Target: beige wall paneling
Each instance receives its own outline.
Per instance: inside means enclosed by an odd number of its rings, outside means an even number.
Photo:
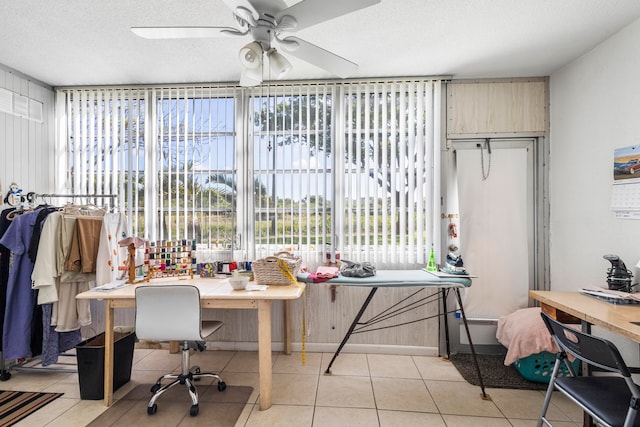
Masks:
[[[331,287],[326,284],[308,284],[305,297],[292,301],[291,320],[294,351],[299,351],[301,347],[303,310],[307,320],[307,330],[306,343],[307,349],[331,352],[336,350],[369,292],[372,288],[360,287],[337,287],[335,301],[331,301]],[[377,327],[387,326],[393,324],[416,321],[405,325],[352,335],[344,351],[349,351],[349,344],[355,344],[378,347],[368,352],[422,354],[437,354],[438,345],[439,317],[438,303],[432,302],[407,313],[381,323]],[[257,349],[257,310],[230,310],[210,309],[205,312],[204,318],[222,320],[225,324],[213,338],[217,345],[224,349],[253,350]],[[415,292],[417,288],[380,288],[371,302],[362,319],[367,319]],[[272,338],[275,351],[284,341],[283,327],[283,302],[277,301],[272,305]],[[92,336],[104,329],[104,302],[97,301],[91,306],[93,323],[90,327],[83,328],[83,336]],[[115,312],[115,326],[132,326],[134,322],[134,310],[120,309]],[[431,294],[437,302],[436,290],[426,289],[411,301]]]
[[[548,103],[547,89],[549,81],[545,78],[524,80],[492,81],[472,81],[463,80],[450,82],[447,86],[447,139],[476,137],[519,136],[543,136],[548,128],[547,109]]]

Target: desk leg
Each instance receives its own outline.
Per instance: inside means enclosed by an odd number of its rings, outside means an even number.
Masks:
[[[106,301],[105,318],[105,343],[104,366],[104,402],[105,406],[111,406],[113,402],[113,375],[114,353],[114,309],[111,305],[109,300]]]
[[[283,352],[287,355],[291,355],[292,351],[291,325],[291,300],[284,300],[284,310],[283,308],[284,315],[284,348]]]
[[[272,365],[271,342],[271,300],[258,300],[258,345],[259,367],[259,406],[260,410],[264,410],[269,409],[272,405]]]

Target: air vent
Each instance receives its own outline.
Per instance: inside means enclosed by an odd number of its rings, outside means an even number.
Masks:
[[[6,89],[0,88],[0,112],[6,113],[14,115],[41,123],[43,122],[44,106],[42,102],[20,95],[19,94]]]

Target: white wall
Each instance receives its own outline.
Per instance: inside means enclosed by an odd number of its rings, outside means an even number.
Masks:
[[[611,264],[601,257],[609,253],[617,254],[638,277],[640,272],[634,267],[640,258],[640,220],[616,219],[610,209],[613,174],[612,169],[614,149],[622,147],[640,144],[640,76],[640,21],[639,19],[588,53],[553,74],[550,80],[550,276],[552,290],[575,290],[586,284],[606,285],[606,270]]]
[[[42,123],[1,112],[0,113],[0,199],[4,199],[10,185],[13,180],[22,188],[24,192],[49,193],[53,191],[54,161],[54,127],[53,110],[54,94],[51,88],[10,69],[0,66],[0,87],[43,103],[43,115],[44,119]]]

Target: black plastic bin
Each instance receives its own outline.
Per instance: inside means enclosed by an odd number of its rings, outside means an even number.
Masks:
[[[79,343],[76,347],[78,372],[81,400],[99,400],[104,398],[104,372],[105,350],[105,334],[103,333]],[[113,387],[114,391],[130,380],[135,342],[135,333],[131,332],[124,333],[114,332],[114,354]]]

